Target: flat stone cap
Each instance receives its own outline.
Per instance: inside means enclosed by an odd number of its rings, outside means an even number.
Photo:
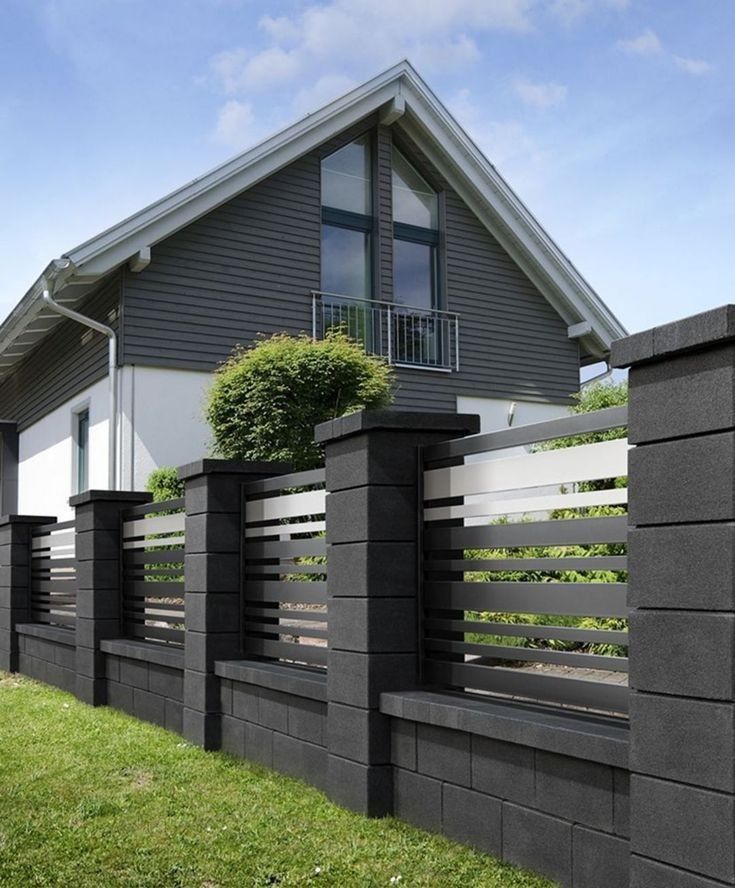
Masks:
[[[130,504],[138,504],[151,502],[153,498],[151,493],[139,491],[88,490],[70,497],[69,501],[69,505],[74,507],[94,502],[122,502]]]
[[[19,515],[12,514],[8,515],[0,516],[0,526],[4,526],[12,524],[51,524],[57,522],[57,516],[41,516]]]
[[[386,409],[382,410],[360,411],[315,426],[315,441],[319,444],[377,429],[384,430],[414,432],[446,432],[448,437],[455,435],[458,437],[479,432],[480,428],[480,419],[478,415],[434,412],[424,412],[402,411]]]
[[[243,474],[253,476],[261,475],[269,477],[275,475],[291,472],[291,465],[286,462],[255,461],[227,459],[204,458],[178,467],[177,472],[179,480],[185,480],[201,475],[224,474]]]
[[[654,360],[658,358],[718,345],[735,340],[735,305],[729,304],[677,321],[647,330],[616,341],[612,343],[610,363],[613,367],[620,368]]]

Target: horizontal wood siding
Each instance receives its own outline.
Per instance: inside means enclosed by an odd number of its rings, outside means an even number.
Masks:
[[[17,421],[20,432],[105,376],[108,371],[108,338],[70,320],[64,320],[0,385],[0,418]],[[90,295],[77,310],[116,329],[119,321],[110,317],[120,305],[120,277],[117,273],[112,279],[104,283],[96,293]]]
[[[124,362],[210,370],[227,357],[235,344],[249,344],[259,333],[312,331],[309,291],[320,287],[320,158],[375,123],[366,120],[154,247],[151,264],[141,274],[124,274]],[[457,394],[564,402],[578,387],[578,346],[567,338],[565,323],[487,230],[427,162],[421,151],[394,128],[379,127],[376,133],[376,298],[392,297],[392,227],[390,155],[393,136],[433,185],[443,190],[444,240],[442,271],[446,292],[446,308],[460,313],[461,372],[453,373],[397,369],[397,406],[406,409],[455,409]]]

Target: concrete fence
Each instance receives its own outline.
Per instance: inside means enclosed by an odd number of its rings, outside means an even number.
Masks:
[[[557,525],[545,520],[522,532],[491,529],[487,516],[508,508],[502,472],[518,474],[519,463],[476,469],[469,459],[492,441],[456,442],[479,431],[476,417],[383,411],[343,417],[316,429],[326,452],[326,472],[290,475],[286,465],[207,460],[183,467],[185,519],[141,493],[91,491],[75,497],[75,600],[67,551],[58,570],[53,555],[32,555],[56,533],[52,516],[7,516],[0,520],[0,667],[62,687],[91,705],[109,705],[182,734],[191,742],[265,765],[314,784],[339,804],[373,817],[391,814],[577,888],[711,888],[735,886],[735,307],[730,306],[616,342],[612,361],[630,369],[629,441],[589,453],[610,455],[596,474],[563,463],[579,482],[621,472],[621,455],[630,444],[627,491],[574,488],[578,509],[608,501],[620,509],[607,522],[588,511]],[[484,658],[469,633],[483,632],[473,611],[532,611],[544,589],[528,581],[515,586],[525,604],[510,607],[511,583],[484,578],[473,587],[465,580],[473,570],[500,570],[471,541],[509,553],[526,538],[592,546],[627,520],[627,553],[605,554],[597,566],[627,572],[629,630],[616,626],[611,639],[630,650],[628,659],[580,652],[582,643],[599,644],[602,630],[562,625],[557,636],[578,645],[561,651],[530,645],[514,660],[500,626]],[[624,615],[625,589],[614,582],[595,606],[601,587],[544,583],[560,614]],[[576,662],[591,664],[592,673],[629,673],[629,690],[576,672]],[[530,460],[537,488],[561,457]],[[563,670],[520,680],[511,673],[518,667]],[[554,637],[541,623],[507,633]],[[502,567],[545,570],[537,556]],[[563,425],[543,431],[547,439],[567,434]],[[467,479],[481,478],[485,487],[461,488]],[[523,445],[536,437],[513,430]],[[546,571],[561,571],[558,556]],[[611,427],[593,419],[588,429]]]

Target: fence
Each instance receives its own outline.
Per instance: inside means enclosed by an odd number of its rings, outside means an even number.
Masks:
[[[180,647],[184,645],[184,628],[185,620],[184,587],[185,504],[183,498],[158,503],[135,506],[124,514],[122,529],[123,592],[122,599],[122,621],[126,634],[134,638]]]
[[[327,660],[328,620],[326,590],[327,565],[325,531],[325,510],[326,506],[325,473],[323,469],[285,475],[244,485],[243,541],[244,561],[244,650],[251,655],[298,664],[325,667]]]
[[[76,620],[77,577],[75,551],[75,520],[34,526],[31,538],[31,592],[30,605],[31,619],[35,622],[59,627],[74,628]]]
[[[438,444],[425,450],[424,484],[423,674],[427,682],[461,690],[472,690],[617,712],[628,711],[627,683],[621,681],[628,669],[628,657],[598,651],[621,653],[627,646],[625,572],[628,564],[624,552],[627,535],[627,488],[619,485],[627,473],[627,438],[590,443],[590,436],[625,429],[627,408],[617,408]],[[532,451],[519,456],[507,450],[528,446]],[[543,449],[570,437],[564,449]]]

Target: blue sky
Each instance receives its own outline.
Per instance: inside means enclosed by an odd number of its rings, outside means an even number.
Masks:
[[[735,232],[735,4],[730,0],[335,0],[269,3],[237,0],[0,0],[0,197],[2,205],[0,313],[5,316],[50,259],[400,59],[407,56],[626,326],[635,331],[732,300],[729,263]]]

